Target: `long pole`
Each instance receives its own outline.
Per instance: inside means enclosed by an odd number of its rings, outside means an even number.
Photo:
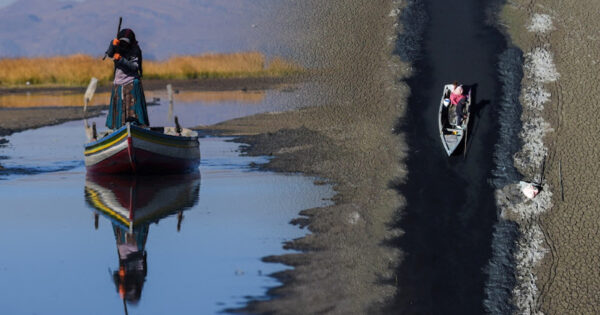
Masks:
[[[467,145],[468,135],[468,121],[467,119],[466,129],[464,130],[465,134],[465,139],[463,156],[466,160]]]
[[[117,38],[119,33],[120,33],[122,21],[122,17],[119,17],[118,29],[116,35]],[[102,59],[102,61],[103,59],[104,61],[107,56],[106,52]]]
[[[466,159],[467,148],[468,132],[468,127],[470,115],[470,108],[472,100],[471,97],[471,90],[469,90],[468,97],[468,104],[466,109],[467,111],[467,115],[465,127],[464,131],[465,133],[465,141],[463,153],[464,158]]]

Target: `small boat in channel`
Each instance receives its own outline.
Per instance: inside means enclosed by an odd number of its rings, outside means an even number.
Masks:
[[[200,154],[198,136],[197,132],[182,127],[157,127],[143,128],[128,122],[118,129],[108,132],[97,140],[93,136],[91,142],[85,144],[85,164],[88,172],[110,174],[174,174],[185,173],[197,170],[200,162]]]
[[[457,113],[456,112],[456,106],[449,105],[449,99],[454,87],[454,84],[445,84],[440,102],[439,113],[438,112],[439,131],[442,143],[442,144],[448,156],[451,156],[456,150],[463,139],[467,137],[469,121],[471,100],[471,90],[470,88],[466,96],[466,102],[464,112],[464,118],[459,128],[456,124]]]

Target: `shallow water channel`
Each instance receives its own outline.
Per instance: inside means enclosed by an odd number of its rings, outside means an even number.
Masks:
[[[493,154],[498,137],[497,108],[501,94],[497,71],[498,56],[506,47],[503,37],[497,30],[485,24],[486,8],[492,1],[466,0],[455,3],[439,0],[418,2],[415,19],[407,18],[406,22],[423,23],[422,51],[415,63],[415,75],[407,81],[412,91],[406,118],[401,123],[402,130],[408,135],[409,156],[407,161],[408,181],[397,188],[407,201],[407,206],[398,225],[405,233],[397,245],[407,254],[398,271],[399,292],[393,310],[413,314],[482,314],[486,275],[484,271],[491,256],[492,228],[497,219],[494,189],[490,183],[494,166]],[[457,81],[471,89],[474,97],[468,131],[468,145],[449,158],[442,147],[438,126],[438,114],[443,85]]]
[[[239,145],[218,137],[202,138],[200,142],[202,159],[199,173],[182,176],[146,177],[87,177],[83,161],[83,145],[85,138],[82,120],[21,132],[8,137],[9,143],[0,149],[4,171],[0,175],[0,314],[113,314],[125,312],[131,314],[209,314],[245,305],[249,298],[267,298],[265,290],[278,284],[269,274],[287,268],[282,265],[261,262],[261,257],[284,253],[282,242],[304,235],[306,231],[288,223],[300,210],[330,204],[333,191],[329,185],[314,186],[314,178],[252,170],[248,164],[267,162],[265,157],[250,158],[238,156]],[[267,91],[255,102],[225,97],[208,100],[189,99],[176,104],[174,112],[186,126],[213,123],[258,112],[280,110],[285,98],[295,97],[292,92]],[[168,108],[163,100],[163,105],[148,108],[153,125],[166,124]],[[134,253],[125,261],[119,261],[122,253]],[[105,117],[92,119],[101,127]]]

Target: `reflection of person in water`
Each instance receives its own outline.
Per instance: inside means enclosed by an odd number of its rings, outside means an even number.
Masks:
[[[113,228],[116,240],[119,257],[119,270],[113,273],[113,280],[122,299],[135,304],[140,300],[142,290],[147,272],[147,263],[145,247],[149,229],[149,225],[143,225],[135,228],[132,234],[118,226],[113,224]]]

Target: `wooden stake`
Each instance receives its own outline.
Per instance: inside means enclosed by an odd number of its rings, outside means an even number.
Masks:
[[[171,83],[166,86],[167,90],[169,104],[167,121],[171,121],[173,118],[173,111],[174,107],[173,100],[173,91]]]

